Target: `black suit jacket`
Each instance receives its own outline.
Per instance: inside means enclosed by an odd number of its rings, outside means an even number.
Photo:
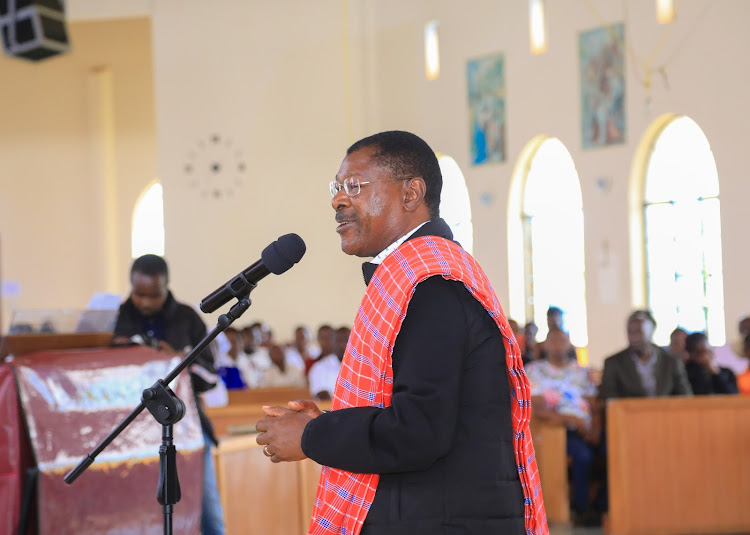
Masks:
[[[303,435],[302,446],[305,454],[321,464],[356,472],[381,474],[375,497],[362,530],[361,535],[512,534],[524,534],[524,499],[514,455],[510,392],[502,337],[493,320],[462,284],[434,276],[417,285],[392,353],[394,378],[392,406],[382,409],[375,407],[350,408],[323,414],[308,424]],[[450,228],[441,220],[425,224],[414,236],[435,235],[451,238]]]
[[[647,397],[639,374],[629,348],[607,358],[605,362],[599,393],[602,399],[638,397]],[[692,391],[682,362],[679,358],[668,353],[657,346],[653,346],[656,352],[657,361],[654,368],[657,396],[692,395]]]
[[[732,371],[728,368],[720,367],[718,373],[714,374],[709,373],[704,367],[691,360],[685,366],[694,395],[731,394],[737,394],[738,392],[736,377]]]

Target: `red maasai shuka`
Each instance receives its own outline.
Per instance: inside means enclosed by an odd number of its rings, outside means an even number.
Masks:
[[[334,391],[332,410],[361,406],[387,407],[391,405],[393,384],[392,351],[416,285],[430,276],[439,275],[448,280],[461,281],[494,319],[503,336],[506,354],[506,367],[511,391],[515,457],[525,498],[525,528],[528,535],[548,535],[548,530],[536,460],[529,427],[531,408],[529,382],[524,370],[518,344],[488,280],[482,269],[470,255],[454,242],[435,236],[425,236],[406,241],[388,256],[376,270],[359,307]],[[359,474],[323,466],[309,531],[309,535],[358,535],[374,498],[379,478],[378,474]]]

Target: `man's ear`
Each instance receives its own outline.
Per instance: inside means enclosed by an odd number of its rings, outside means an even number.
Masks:
[[[417,177],[406,180],[404,188],[404,205],[407,211],[413,212],[423,205],[426,193],[426,185],[424,179],[420,177]]]

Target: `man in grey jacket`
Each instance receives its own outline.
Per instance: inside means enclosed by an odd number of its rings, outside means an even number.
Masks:
[[[682,360],[668,353],[652,343],[651,339],[656,323],[649,311],[636,311],[631,314],[627,323],[627,330],[629,345],[625,350],[606,358],[599,393],[602,399],[636,397],[650,397],[680,395],[693,395]]]

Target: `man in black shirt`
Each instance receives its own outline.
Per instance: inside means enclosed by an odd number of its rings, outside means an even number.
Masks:
[[[183,357],[204,338],[207,332],[206,326],[198,315],[190,306],[177,302],[168,289],[168,267],[163,258],[150,253],[136,259],[131,268],[131,295],[120,307],[113,337],[113,345],[143,344],[168,353]],[[211,443],[217,444],[211,424],[204,412],[200,398],[196,395],[195,399],[206,443],[203,482],[202,535],[224,535],[223,517],[211,454]],[[196,394],[210,390],[219,380],[210,348],[205,348],[196,359],[190,369],[191,384]]]
[[[687,336],[685,340],[685,349],[688,354],[688,360],[685,367],[694,395],[721,394],[737,394],[738,390],[736,378],[734,374],[730,369],[718,366],[715,361],[713,350],[705,334],[700,331]]]

